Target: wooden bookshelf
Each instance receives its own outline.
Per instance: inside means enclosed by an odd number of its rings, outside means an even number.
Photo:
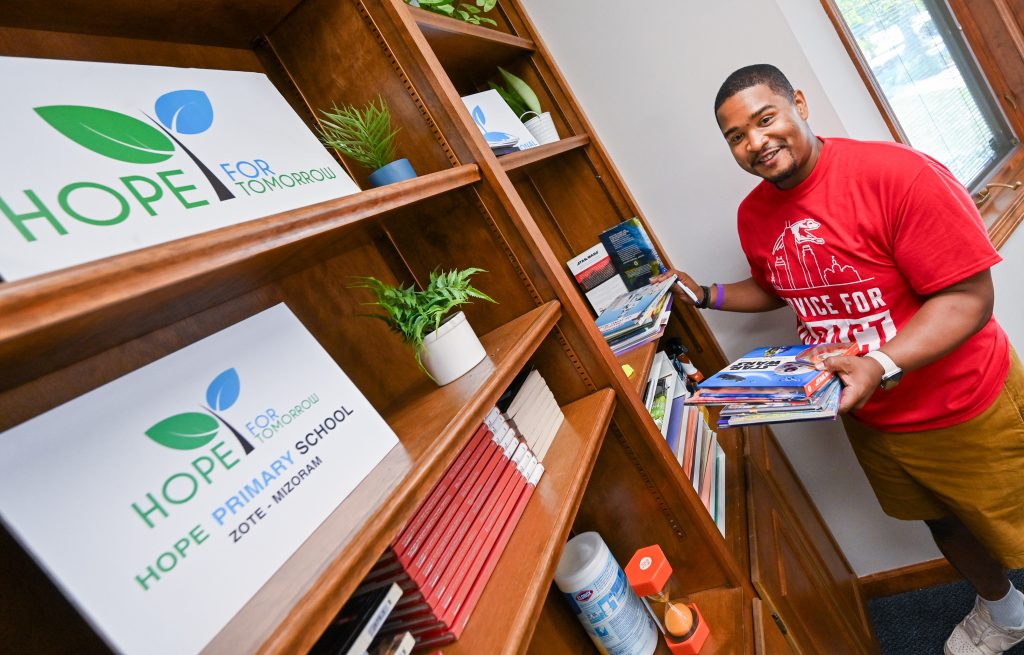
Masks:
[[[401,441],[203,651],[211,653],[302,653],[313,644],[518,371],[529,363],[541,371],[568,418],[549,454],[545,473],[461,640],[444,653],[545,653],[550,635],[567,635],[561,642],[592,653],[579,625],[551,588],[553,572],[569,532],[597,529],[622,564],[641,546],[660,543],[708,618],[715,640],[706,653],[753,654],[753,599],[747,548],[744,432],[727,440],[728,537],[723,540],[638,398],[658,345],[651,343],[616,359],[604,342],[564,261],[596,242],[600,232],[633,215],[646,220],[518,0],[499,0],[496,29],[471,25],[407,6],[403,0],[274,0],[244,6],[227,0],[183,0],[169,5],[117,0],[100,11],[84,0],[32,3],[0,0],[0,55],[263,72],[313,131],[320,107],[387,99],[402,152],[422,174],[419,178],[12,283],[0,283],[0,431],[280,302],[286,303],[395,430]],[[418,371],[405,345],[381,323],[360,317],[366,297],[349,288],[352,276],[373,275],[393,284],[423,284],[433,270],[473,267],[488,269],[479,286],[499,301],[465,308],[490,356],[462,379],[439,389]],[[9,564],[0,589],[0,627],[12,652],[104,651],[99,637],[7,531],[0,530],[0,559]],[[459,96],[485,89],[500,64],[528,81],[551,113],[562,141],[497,159],[491,154]],[[698,311],[677,306],[666,332],[685,341],[697,366],[706,372],[725,365],[723,353]],[[342,166],[362,185],[368,173],[338,154]],[[627,380],[620,365],[631,363],[635,377]]]
[[[659,342],[655,341],[640,346],[618,357],[619,364],[632,366],[634,373],[629,379],[638,397],[642,395],[644,386],[646,382],[658,348]]]
[[[459,641],[441,650],[447,654],[508,654],[525,652],[544,601],[576,511],[611,417],[615,395],[611,390],[603,390],[563,407],[565,422],[559,431],[544,462],[545,472],[489,582],[468,626]],[[486,613],[502,619],[504,628],[498,631],[490,621],[477,618]]]
[[[509,171],[535,164],[588,145],[591,141],[587,135],[577,135],[563,138],[556,142],[539,146],[500,157],[499,160],[504,170]]]
[[[556,302],[544,305],[481,338],[489,357],[454,383],[438,388],[427,380],[422,389],[383,414],[401,441],[314,533],[211,644],[211,652],[241,652],[290,653],[308,650],[348,597],[467,442],[490,408],[556,323],[560,312]]]

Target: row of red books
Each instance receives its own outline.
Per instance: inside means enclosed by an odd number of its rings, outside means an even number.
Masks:
[[[499,409],[495,407],[389,548],[382,556],[357,591],[356,596],[397,582],[404,593],[381,629],[380,634],[411,632],[416,639],[418,650],[454,642],[461,635],[544,470],[528,443]]]

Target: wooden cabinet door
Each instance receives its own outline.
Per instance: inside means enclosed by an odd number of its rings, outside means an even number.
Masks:
[[[827,588],[827,582],[810,553],[810,548],[799,526],[794,524],[760,469],[748,462],[748,512],[750,527],[751,570],[753,583],[760,596],[775,608],[794,646],[802,655],[861,655],[872,651],[853,635],[842,615],[844,611]]]
[[[748,432],[747,452],[753,465],[759,467],[801,532],[807,544],[810,555],[840,607],[847,625],[869,652],[877,652],[876,640],[862,599],[858,579],[797,476],[774,436],[765,428],[759,427]]]
[[[755,655],[793,655],[794,652],[782,631],[781,620],[761,598],[753,599],[754,645]]]

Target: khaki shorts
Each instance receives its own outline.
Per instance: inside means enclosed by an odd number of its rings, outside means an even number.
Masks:
[[[1003,390],[991,406],[977,417],[953,427],[908,433],[888,433],[875,430],[848,416],[843,417],[847,434],[859,461],[884,511],[892,517],[908,520],[938,519],[953,514],[1008,568],[1024,568],[1024,370],[1016,354],[1011,349],[1011,368]]]

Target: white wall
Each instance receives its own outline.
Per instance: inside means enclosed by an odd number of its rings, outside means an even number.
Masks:
[[[651,0],[642,4],[577,0],[521,0],[529,14],[674,264],[705,283],[737,280],[750,276],[735,233],[735,207],[757,181],[736,166],[719,132],[713,114],[713,99],[722,80],[736,68],[753,63],[771,63],[781,68],[808,97],[812,125],[818,134],[866,139],[890,139],[888,131],[818,0],[722,0],[710,3]],[[939,557],[923,524],[901,522],[883,515],[838,425],[779,426],[775,433],[858,576]],[[729,358],[760,344],[793,342],[795,320],[789,308],[767,314],[743,315],[708,312],[709,322]],[[1024,334],[1024,319],[1017,304],[1000,300],[996,311],[1013,336]],[[1021,272],[1005,263],[996,268],[999,298],[1010,298],[1005,288]],[[1006,246],[1024,252],[1024,236]],[[1008,317],[1006,309],[1017,309],[1016,317]]]

